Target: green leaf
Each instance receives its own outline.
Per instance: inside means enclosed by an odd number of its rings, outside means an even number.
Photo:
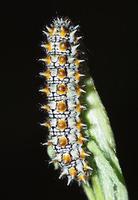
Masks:
[[[87,145],[88,149],[92,154],[89,159],[90,164],[93,169],[93,173],[91,175],[90,179],[91,181],[89,186],[83,185],[84,190],[89,200],[128,200],[128,196],[127,191],[122,173],[116,154],[115,142],[114,139],[113,134],[107,114],[94,85],[92,78],[88,77],[85,80],[86,90],[86,94],[84,95],[82,100],[84,105],[86,105],[87,109],[82,115],[84,122],[87,124],[88,130],[85,131],[85,134],[89,136],[89,141]]]

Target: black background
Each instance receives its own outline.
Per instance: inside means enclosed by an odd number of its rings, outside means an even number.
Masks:
[[[1,199],[27,199],[55,199],[55,194],[57,199],[77,199],[82,200],[86,199],[83,193],[75,183],[67,188],[65,180],[58,180],[58,173],[52,167],[48,165],[48,157],[45,151],[40,148],[40,141],[45,136],[45,131],[39,127],[39,122],[45,117],[39,110],[39,103],[43,101],[37,91],[42,83],[38,76],[38,74],[43,67],[35,61],[42,55],[40,48],[40,44],[43,39],[41,32],[45,24],[48,24],[52,17],[58,16],[68,16],[76,24],[80,24],[81,28],[81,32],[84,37],[84,42],[87,49],[90,70],[103,103],[108,113],[115,136],[117,148],[117,152],[129,192],[130,199],[136,199],[137,185],[136,171],[137,157],[136,153],[137,145],[137,103],[136,96],[137,92],[136,69],[134,66],[134,59],[135,35],[133,31],[134,27],[132,18],[133,12],[130,5],[125,2],[120,3],[98,2],[97,3],[86,1],[75,2],[67,1],[62,2],[58,1],[47,1],[38,3],[32,2],[32,4],[19,2],[3,5],[1,5],[0,19],[1,45],[1,99],[3,100],[1,104],[1,114],[2,118],[0,139],[1,143],[0,172],[1,173],[0,180],[1,183],[0,190]]]

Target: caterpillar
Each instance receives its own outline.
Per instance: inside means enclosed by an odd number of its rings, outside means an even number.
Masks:
[[[88,128],[82,121],[81,114],[86,107],[80,103],[80,98],[85,91],[80,87],[80,81],[84,74],[80,73],[80,69],[83,67],[84,59],[81,59],[80,40],[81,38],[78,34],[79,29],[79,25],[74,26],[69,18],[60,18],[56,17],[52,22],[49,27],[46,25],[46,31],[43,31],[47,38],[47,40],[43,42],[41,46],[45,49],[46,54],[44,58],[40,59],[44,64],[46,68],[44,71],[40,72],[40,75],[45,78],[45,86],[39,90],[46,95],[47,102],[40,107],[48,113],[48,117],[45,122],[40,125],[47,127],[49,133],[47,142],[44,142],[43,145],[48,145],[48,147],[52,148],[53,154],[50,163],[56,163],[61,172],[59,178],[66,176],[68,180],[67,186],[72,180],[76,180],[79,184],[84,183],[88,183],[89,177],[92,172],[92,169],[89,165],[88,159],[89,153],[86,148],[87,137],[85,139],[84,130]]]

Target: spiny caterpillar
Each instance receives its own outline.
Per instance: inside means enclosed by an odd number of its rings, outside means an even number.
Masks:
[[[46,27],[48,31],[43,31],[47,37],[47,41],[40,45],[46,50],[46,56],[40,60],[44,62],[47,69],[39,74],[45,78],[46,84],[40,91],[47,95],[47,103],[44,105],[42,105],[42,109],[46,110],[48,114],[48,119],[42,125],[48,128],[49,132],[48,139],[44,144],[52,147],[54,154],[51,162],[54,163],[56,162],[61,170],[60,178],[67,175],[69,185],[72,180],[77,180],[79,184],[83,183],[87,183],[92,170],[92,168],[88,165],[87,156],[89,156],[89,152],[86,152],[86,142],[87,140],[84,136],[84,129],[87,129],[87,126],[83,123],[81,118],[81,114],[85,108],[80,102],[80,98],[83,92],[86,92],[79,86],[80,78],[85,74],[81,74],[79,69],[83,64],[84,60],[80,59],[81,52],[79,48],[80,45],[79,40],[82,38],[78,36],[78,25],[74,26],[69,19],[57,18],[52,21],[51,27]]]

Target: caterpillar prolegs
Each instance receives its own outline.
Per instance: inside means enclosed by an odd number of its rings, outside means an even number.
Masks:
[[[45,78],[46,84],[40,91],[44,93],[47,97],[47,103],[44,105],[42,105],[42,109],[46,110],[48,114],[48,118],[46,120],[42,125],[48,128],[49,131],[48,140],[45,144],[53,150],[53,155],[50,161],[57,164],[61,171],[59,178],[66,176],[68,179],[68,186],[72,180],[77,180],[79,184],[84,183],[88,183],[89,177],[93,169],[89,165],[87,159],[89,152],[87,152],[86,146],[87,138],[85,138],[84,129],[87,129],[87,126],[82,121],[81,114],[85,108],[85,106],[81,104],[80,99],[85,91],[80,87],[80,81],[84,74],[81,74],[80,69],[84,67],[85,60],[81,59],[80,41],[81,37],[78,36],[78,32],[79,26],[74,26],[69,19],[60,18],[56,18],[51,23],[50,27],[45,27],[48,29],[44,33],[47,37],[47,41],[43,42],[42,46],[46,51],[46,56],[40,60],[44,62],[46,67],[44,71],[39,74]]]

